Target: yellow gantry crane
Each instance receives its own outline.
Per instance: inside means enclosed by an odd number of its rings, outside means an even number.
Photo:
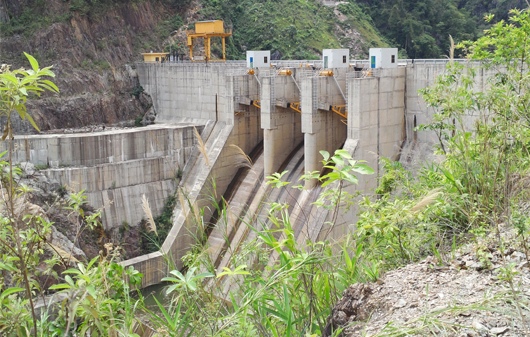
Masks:
[[[232,35],[232,30],[224,27],[224,22],[221,20],[212,20],[210,21],[200,21],[195,23],[195,28],[186,30],[187,38],[187,44],[190,50],[190,59],[193,61],[226,61],[225,48],[225,38]],[[215,37],[221,37],[222,39],[223,59],[211,59],[211,38]],[[194,60],[193,52],[194,44],[197,39],[204,39],[204,47],[205,55]]]

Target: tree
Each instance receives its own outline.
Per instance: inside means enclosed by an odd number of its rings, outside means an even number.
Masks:
[[[12,71],[8,65],[3,65],[0,71],[0,116],[6,116],[6,122],[2,138],[3,142],[8,137],[9,147],[9,161],[3,165],[8,166],[9,176],[2,180],[3,188],[7,190],[7,196],[4,200],[7,211],[3,218],[3,229],[5,235],[0,241],[4,249],[13,253],[16,258],[16,265],[22,279],[31,310],[35,336],[37,332],[37,318],[34,310],[32,289],[35,283],[28,271],[28,262],[35,259],[33,252],[37,248],[37,254],[40,248],[38,237],[46,233],[50,225],[45,223],[39,216],[28,220],[27,214],[17,212],[16,207],[17,199],[26,195],[27,189],[18,186],[14,181],[14,172],[12,160],[12,141],[13,137],[12,114],[15,110],[21,118],[30,122],[35,129],[39,130],[33,119],[27,112],[26,105],[27,99],[33,96],[39,96],[43,91],[60,92],[55,84],[44,78],[55,76],[50,67],[40,69],[37,60],[28,54],[24,53],[30,62],[32,69],[28,70],[22,68]]]

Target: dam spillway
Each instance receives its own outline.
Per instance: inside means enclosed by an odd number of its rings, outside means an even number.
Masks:
[[[103,209],[103,222],[106,229],[118,226],[124,221],[134,225],[143,217],[140,205],[143,193],[147,196],[155,214],[161,211],[165,199],[178,188],[185,191],[190,203],[201,209],[209,204],[208,196],[212,193],[220,199],[227,192],[242,166],[241,157],[234,145],[247,154],[262,146],[261,152],[243,180],[231,194],[236,197],[228,202],[246,201],[246,210],[241,204],[230,206],[238,216],[259,220],[266,224],[266,216],[259,207],[262,201],[282,200],[292,205],[292,222],[300,240],[305,236],[316,238],[329,231],[332,237],[344,233],[355,220],[355,209],[341,216],[333,228],[326,228],[325,222],[328,215],[310,206],[322,189],[314,181],[306,185],[309,191],[285,195],[264,185],[264,178],[279,170],[290,169],[289,178],[294,180],[304,172],[322,169],[320,150],[332,152],[339,148],[346,149],[354,159],[363,160],[379,172],[379,157],[399,158],[405,141],[433,142],[432,134],[426,133],[419,138],[415,135],[414,127],[429,122],[431,114],[416,91],[432,84],[437,75],[445,70],[446,60],[403,62],[399,68],[357,72],[354,67],[334,70],[332,76],[322,76],[317,61],[278,61],[275,67],[250,74],[244,62],[210,63],[139,63],[135,65],[141,85],[152,98],[157,115],[156,124],[148,127],[119,131],[70,135],[42,135],[17,137],[15,162],[29,161],[38,165],[46,165],[45,174],[62,185],[73,185],[86,190],[91,206]],[[182,267],[181,258],[194,243],[193,235],[197,228],[186,227],[194,215],[188,207],[177,204],[173,214],[173,226],[160,251],[122,262],[125,266],[133,266],[145,275],[142,287],[158,283],[169,272],[165,258],[169,256],[178,268]],[[228,235],[211,230],[209,245],[218,267],[226,266],[228,259],[223,241],[244,242],[249,234],[239,220],[227,225]],[[377,183],[377,175],[360,178],[359,186],[346,186],[348,191],[372,189]],[[205,155],[197,148],[194,128],[201,134]],[[203,216],[206,223],[214,216],[214,210],[207,207]],[[176,166],[182,170],[182,179],[177,183],[174,178]],[[342,114],[336,113],[336,107],[342,107]]]

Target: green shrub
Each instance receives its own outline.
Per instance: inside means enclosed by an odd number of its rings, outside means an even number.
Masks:
[[[49,168],[49,165],[47,164],[37,164],[39,165],[35,165],[35,169],[38,170],[45,170]]]
[[[135,127],[143,127],[142,121],[143,119],[143,115],[140,115],[142,116],[138,116],[135,120],[134,123]]]
[[[141,85],[137,85],[139,86],[134,87],[131,93],[130,93],[131,95],[136,97],[138,99],[141,93],[145,91],[144,90],[142,86]]]
[[[57,190],[57,194],[62,198],[64,198],[68,193],[68,192],[67,188],[63,185],[59,186]]]

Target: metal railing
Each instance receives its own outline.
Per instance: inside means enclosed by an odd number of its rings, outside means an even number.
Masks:
[[[366,69],[359,71],[351,71],[346,73],[346,77],[347,79],[352,78],[361,78],[380,77],[381,75],[381,69],[378,68],[374,69],[366,68]]]
[[[450,62],[450,61],[463,63],[464,62],[469,62],[472,60],[466,59],[455,59],[451,60],[447,59],[398,59],[398,65],[424,64],[445,64]],[[370,64],[370,60],[350,60],[350,64],[353,65],[368,65]],[[476,62],[478,61],[474,61],[472,62]]]
[[[306,68],[316,70],[323,69],[323,61],[319,60],[271,60],[272,67],[279,68]],[[451,60],[447,59],[398,59],[398,65],[403,66],[417,64],[448,64],[450,61],[462,63],[467,62],[481,62],[467,59],[455,59]],[[177,60],[174,59],[170,60],[165,60],[161,62],[151,61],[143,61],[143,63],[180,64],[203,64],[207,61]],[[246,66],[246,60],[227,60],[225,61],[209,61],[208,64],[220,64],[236,66]],[[365,68],[370,68],[370,60],[350,60],[350,67]]]
[[[165,64],[180,65],[178,64],[187,65],[199,65],[207,63],[211,65],[214,64],[221,64],[229,66],[245,66],[246,68],[246,61],[237,60],[223,61],[207,61],[209,62],[204,61],[178,60],[166,60],[162,61],[142,61],[137,63],[161,64]]]

